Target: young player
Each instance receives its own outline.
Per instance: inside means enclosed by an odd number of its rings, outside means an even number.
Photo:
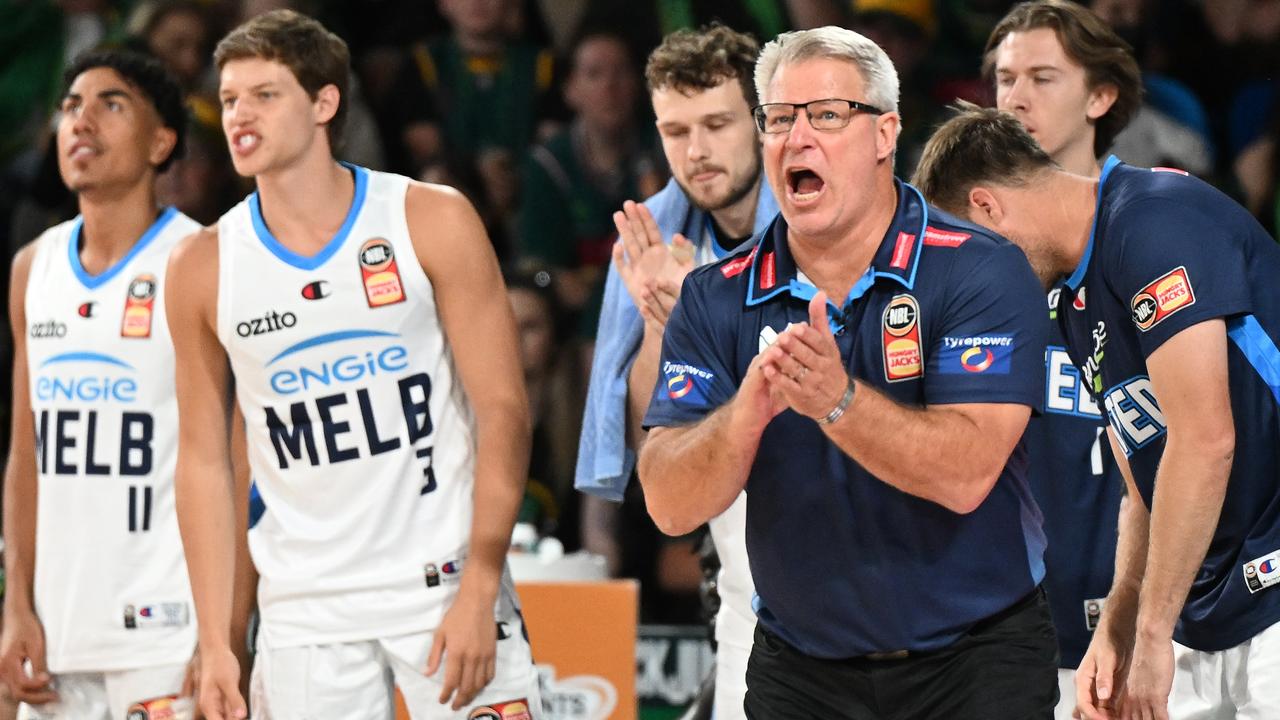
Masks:
[[[256,179],[257,191],[174,253],[170,317],[179,359],[178,388],[182,435],[178,474],[179,510],[202,633],[201,709],[210,718],[245,717],[245,704],[236,687],[237,664],[223,638],[229,618],[233,501],[226,449],[232,385],[245,416],[249,458],[261,503],[248,539],[259,572],[261,625],[251,691],[255,713],[278,718],[390,717],[394,682],[415,718],[534,717],[538,714],[536,679],[505,560],[526,474],[530,426],[512,318],[495,258],[475,211],[457,192],[336,162],[331,147],[343,121],[350,59],[344,43],[314,20],[290,11],[276,11],[253,18],[224,37],[216,52],[225,131],[237,172]]]

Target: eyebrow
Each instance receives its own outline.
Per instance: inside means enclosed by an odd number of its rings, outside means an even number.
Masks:
[[[121,88],[110,88],[100,92],[96,95],[99,99],[122,98],[132,100],[133,96],[127,91]],[[82,100],[83,96],[75,92],[69,92],[63,97],[63,101],[70,100]]]

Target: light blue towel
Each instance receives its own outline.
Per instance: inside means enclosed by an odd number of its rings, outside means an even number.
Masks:
[[[578,490],[621,502],[635,461],[635,451],[626,444],[627,379],[643,336],[643,322],[616,270],[610,265],[607,276],[579,446],[574,485]],[[695,244],[704,242],[707,214],[693,206],[673,178],[665,188],[645,201],[667,244],[678,231]],[[763,174],[752,237],[743,246],[752,244],[778,213],[776,202]]]

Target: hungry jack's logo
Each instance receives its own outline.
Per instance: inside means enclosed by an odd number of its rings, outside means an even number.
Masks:
[[[359,258],[363,284],[369,307],[374,308],[401,302],[406,298],[391,243],[387,239],[374,237],[368,240],[360,247]]]
[[[151,333],[153,310],[158,284],[156,277],[148,272],[134,278],[129,284],[126,299],[121,328],[121,336],[127,338],[149,338]]]

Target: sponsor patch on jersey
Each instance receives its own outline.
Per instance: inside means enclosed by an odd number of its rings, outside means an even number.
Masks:
[[[765,326],[761,331],[759,335],[758,348],[758,353],[763,352],[777,341],[779,334],[775,329],[770,326]],[[789,322],[784,330],[796,324]]]
[[[761,261],[760,280],[760,287],[765,290],[772,289],[776,284],[776,264],[774,252],[768,252],[763,255]]]
[[[1072,306],[1076,311],[1084,311],[1086,308],[1086,288],[1082,286],[1076,294],[1075,298],[1073,299]]]
[[[920,340],[920,314],[918,302],[911,294],[901,294],[892,298],[885,308],[882,318],[882,349],[885,377],[888,382],[896,382],[921,377],[923,373],[923,359]]]
[[[93,301],[89,301],[78,306],[77,313],[81,318],[89,318],[93,317],[95,306],[97,303]]]
[[[943,230],[929,226],[927,226],[923,243],[930,246],[955,248],[960,246],[971,237],[971,234],[960,232]]]
[[[1243,567],[1244,578],[1250,593],[1255,593],[1280,582],[1280,549],[1246,563]]]
[[[368,240],[361,246],[359,253],[359,262],[364,286],[369,307],[374,308],[401,302],[406,298],[391,243],[387,239],[374,237]]]
[[[1087,630],[1091,632],[1095,630],[1099,623],[1101,615],[1106,603],[1106,598],[1097,598],[1083,600],[1083,605],[1085,617],[1085,626]]]
[[[916,235],[900,231],[897,238],[890,264],[893,268],[904,269],[907,267],[915,241]]]
[[[715,375],[704,369],[685,363],[667,361],[663,363],[662,371],[666,391],[669,398],[684,404],[702,405],[706,403],[706,392]]]
[[[468,720],[532,720],[527,698],[488,704],[484,706],[474,708],[467,716]]]
[[[145,629],[183,627],[189,624],[190,618],[190,610],[186,602],[166,602],[162,603],[143,605],[126,605],[124,609],[124,625],[126,629]]]
[[[427,587],[436,587],[440,585],[441,581],[438,567],[433,563],[427,563],[424,567],[424,579]]]
[[[68,330],[66,324],[51,319],[46,321],[30,323],[28,333],[31,338],[36,339],[59,339],[67,336]]]
[[[158,287],[157,278],[153,275],[148,273],[139,275],[132,280],[128,287],[121,328],[121,336],[127,338],[150,338],[155,299]]]
[[[1137,327],[1144,332],[1149,330],[1174,313],[1195,304],[1196,299],[1185,266],[1180,266],[1157,279],[1135,294],[1131,302],[1132,319]]]
[[[720,270],[723,276],[727,279],[737,276],[747,269],[751,265],[756,253],[756,248],[753,248],[749,254],[743,257],[728,262],[721,266]]]
[[[173,695],[134,703],[127,709],[126,720],[189,720],[194,717],[194,702],[189,698],[181,698],[176,695]]]
[[[329,281],[317,280],[308,283],[301,288],[300,295],[307,300],[318,300],[330,296]]]
[[[991,334],[971,337],[944,337],[939,355],[939,372],[945,374],[1008,374],[1011,369],[1011,360],[1014,348],[1013,336],[1006,334]]]

